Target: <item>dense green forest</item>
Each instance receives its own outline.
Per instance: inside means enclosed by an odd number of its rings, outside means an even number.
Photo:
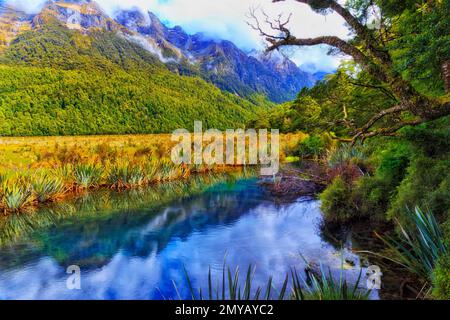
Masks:
[[[321,195],[322,207],[327,223],[340,225],[360,221],[374,221],[405,226],[412,223],[410,213],[419,208],[435,216],[441,225],[442,235],[435,228],[435,241],[439,246],[425,246],[421,241],[428,236],[425,232],[407,244],[403,254],[409,255],[403,265],[415,265],[409,269],[415,272],[423,262],[429,268],[418,276],[433,284],[433,297],[450,299],[450,259],[447,248],[450,240],[450,114],[449,110],[450,4],[449,0],[433,1],[396,1],[384,0],[374,1],[358,0],[348,1],[345,8],[333,1],[318,1],[303,1],[319,12],[324,13],[331,10],[341,13],[357,36],[350,42],[333,38],[310,40],[296,39],[286,31],[286,39],[270,39],[271,50],[288,45],[309,45],[318,42],[327,43],[355,58],[341,65],[338,71],[310,89],[304,89],[294,102],[281,105],[260,115],[252,124],[257,127],[278,127],[284,132],[303,131],[311,135],[298,146],[297,156],[319,160],[327,166],[329,185]],[[408,229],[413,233],[422,232],[417,224],[400,230],[399,237]],[[378,7],[377,20],[371,21],[372,4]],[[434,251],[435,257],[428,259]]]
[[[89,35],[83,35],[76,31],[71,31],[55,22],[48,24],[37,30],[30,31],[20,35],[0,57],[0,135],[8,136],[102,134],[117,133],[154,133],[169,132],[177,128],[192,128],[194,120],[203,120],[206,127],[224,128],[243,126],[266,102],[262,99],[254,99],[259,101],[258,105],[224,92],[196,77],[181,76],[171,71],[155,57],[139,46],[115,34],[104,31],[97,31]]]

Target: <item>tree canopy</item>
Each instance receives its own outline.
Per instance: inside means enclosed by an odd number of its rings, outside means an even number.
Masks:
[[[335,86],[346,86],[342,92],[353,91],[349,86],[358,86],[371,92],[363,98],[369,101],[363,108],[363,112],[354,114],[349,105],[339,101],[334,107],[340,115],[339,124],[345,124],[348,128],[339,139],[353,142],[378,135],[395,135],[399,129],[444,117],[450,114],[449,84],[450,44],[449,12],[450,4],[449,0],[422,1],[405,1],[398,5],[399,1],[385,0],[348,0],[344,6],[333,0],[297,0],[299,5],[304,4],[323,15],[334,11],[346,21],[353,35],[350,41],[333,36],[325,36],[303,39],[295,37],[290,30],[291,16],[284,20],[280,17],[272,21],[267,17],[265,26],[259,22],[256,13],[251,11],[252,25],[268,42],[268,51],[278,50],[290,46],[309,46],[325,44],[353,58],[355,66],[352,71],[342,69],[327,86],[328,90]],[[383,101],[371,100],[371,94],[383,97]],[[302,93],[297,103],[302,103]],[[332,90],[336,94],[341,95],[338,90]],[[315,91],[321,90],[320,86]],[[284,0],[273,0],[279,2]]]

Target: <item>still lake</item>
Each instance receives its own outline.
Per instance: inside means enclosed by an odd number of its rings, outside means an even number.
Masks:
[[[320,228],[322,218],[319,200],[302,198],[286,203],[278,203],[258,183],[258,178],[245,178],[228,181],[217,180],[193,195],[186,196],[186,192],[174,191],[167,186],[121,192],[109,191],[96,192],[34,213],[30,218],[18,217],[13,221],[4,222],[0,227],[5,239],[0,247],[0,299],[177,299],[176,286],[183,299],[190,296],[184,271],[185,266],[195,288],[207,289],[208,271],[211,266],[214,284],[221,280],[224,261],[233,270],[239,265],[243,278],[250,264],[255,267],[254,286],[265,286],[269,277],[273,276],[275,287],[281,287],[286,274],[294,267],[301,272],[305,266],[302,256],[309,262],[328,268],[339,278],[341,264],[344,260],[345,277],[352,283],[357,279],[363,265],[359,256],[351,252],[351,238],[347,240],[343,247],[331,244],[322,235]],[[79,265],[81,272],[81,290],[68,290],[66,283],[70,275],[65,272],[70,265]],[[364,268],[362,285],[366,285]],[[190,188],[179,184],[177,188]],[[378,298],[375,291],[371,298]]]

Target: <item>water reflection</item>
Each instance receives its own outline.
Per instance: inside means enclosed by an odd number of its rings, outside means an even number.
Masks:
[[[197,195],[186,197],[179,196],[167,202],[157,200],[166,192],[173,195],[173,190],[158,190],[158,196],[150,196],[147,190],[137,190],[122,194],[110,192],[75,200],[68,206],[73,212],[10,243],[0,248],[0,299],[159,299],[163,297],[175,297],[173,281],[177,283],[182,295],[188,297],[183,267],[188,269],[195,286],[199,287],[205,283],[209,265],[218,280],[221,276],[221,270],[225,255],[229,266],[245,268],[250,264],[256,265],[255,285],[263,285],[272,274],[276,283],[281,283],[290,267],[294,266],[301,270],[303,263],[299,253],[311,261],[329,266],[337,273],[341,263],[340,252],[320,237],[319,226],[321,216],[318,202],[304,199],[288,204],[275,204],[257,183],[256,178],[222,183]],[[66,287],[66,268],[70,265],[80,265],[82,272],[82,290],[69,291]],[[348,270],[348,279],[356,279],[359,272],[359,257],[344,249],[345,256],[356,264]],[[49,212],[42,212],[44,218]]]

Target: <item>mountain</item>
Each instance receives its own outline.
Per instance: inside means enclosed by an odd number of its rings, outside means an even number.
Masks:
[[[194,120],[203,120],[206,126],[222,129],[243,126],[261,110],[271,105],[264,97],[278,102],[294,97],[299,89],[314,82],[314,77],[298,69],[292,61],[280,55],[265,56],[257,52],[245,53],[231,42],[210,40],[201,34],[189,35],[181,27],[167,28],[153,13],[143,13],[137,10],[118,11],[113,17],[106,14],[94,1],[84,0],[48,1],[38,13],[28,14],[0,2],[0,135],[48,135],[167,132],[183,127],[190,129]]]
[[[31,16],[3,7],[1,12],[6,13],[2,27],[4,48],[0,56],[0,136],[61,135],[149,133],[165,133],[180,128],[193,129],[194,120],[203,120],[204,126],[221,129],[242,127],[262,109],[264,105],[252,103],[233,94],[221,90],[197,76],[183,76],[174,72],[154,54],[141,44],[128,38],[138,35],[107,16],[92,2],[54,3],[50,1],[40,13]],[[23,31],[15,28],[17,20],[27,26]],[[70,23],[61,21],[70,16]]]
[[[58,21],[70,29],[86,34],[99,29],[116,33],[141,46],[156,56],[172,70],[185,75],[197,75],[214,84],[222,89],[246,98],[251,98],[257,95],[263,95],[275,102],[282,102],[294,99],[299,91],[304,87],[311,87],[316,81],[314,75],[302,71],[291,61],[287,58],[275,53],[276,58],[268,57],[259,52],[246,53],[229,41],[208,39],[202,34],[189,35],[180,27],[168,28],[151,12],[144,13],[136,9],[132,10],[122,10],[115,13],[114,17],[109,17],[94,1],[86,0],[67,0],[65,1],[48,1],[42,10],[34,15],[27,15],[11,8],[6,8],[2,17],[6,17],[6,21],[0,21],[0,50],[3,50],[14,37],[24,31],[38,28],[54,20]]]
[[[0,1],[0,52],[4,51],[9,43],[19,34],[31,29],[31,22],[32,16],[28,15],[23,12],[15,10],[13,8],[5,6]]]
[[[207,38],[202,34],[189,35],[180,27],[168,28],[151,12],[143,13],[138,10],[118,11],[115,16],[116,21],[148,39],[154,39],[158,46],[167,52],[167,57],[176,56],[181,65],[186,61],[198,67],[203,78],[209,80],[220,88],[248,98],[255,94],[263,94],[276,103],[294,99],[302,88],[312,86],[316,80],[313,75],[301,70],[290,60],[277,53],[267,56],[260,52],[245,53],[230,41],[222,40],[212,40]]]

